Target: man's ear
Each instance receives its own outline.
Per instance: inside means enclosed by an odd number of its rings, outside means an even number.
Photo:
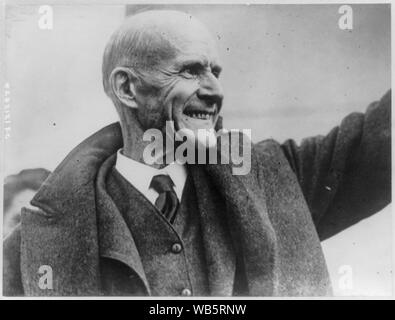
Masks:
[[[135,93],[135,83],[137,79],[133,72],[130,68],[122,67],[117,67],[111,72],[110,79],[110,84],[114,95],[125,105],[132,108],[137,108]]]

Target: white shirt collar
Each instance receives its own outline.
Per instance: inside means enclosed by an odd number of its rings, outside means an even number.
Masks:
[[[149,188],[152,179],[155,175],[162,174],[168,174],[175,184],[174,189],[180,201],[181,199],[187,176],[187,172],[185,166],[174,162],[162,169],[157,169],[134,160],[123,155],[120,148],[117,153],[117,158],[115,168],[122,176],[154,204],[159,194],[154,190]]]

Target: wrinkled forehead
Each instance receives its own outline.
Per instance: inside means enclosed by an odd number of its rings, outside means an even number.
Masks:
[[[219,58],[217,48],[215,43],[211,35],[202,33],[195,33],[195,32],[188,35],[184,33],[177,43],[178,52],[177,59],[197,59],[202,60],[208,64],[213,63],[219,63]]]

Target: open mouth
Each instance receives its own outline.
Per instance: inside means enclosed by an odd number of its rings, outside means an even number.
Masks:
[[[205,129],[210,130],[214,128],[218,115],[217,106],[215,105],[208,107],[197,106],[193,105],[190,105],[183,109],[181,114],[177,118],[177,124],[178,130],[184,128],[191,129],[189,130],[195,131],[201,129]]]
[[[184,115],[185,115],[191,118],[203,120],[213,120],[215,113],[214,111],[209,111],[193,110],[189,110],[191,111],[186,110],[185,112],[184,110]]]

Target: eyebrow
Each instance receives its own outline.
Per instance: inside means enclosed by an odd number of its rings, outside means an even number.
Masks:
[[[197,57],[193,58],[189,58],[181,61],[176,65],[180,68],[181,67],[197,64],[200,64],[205,67],[209,65],[211,69],[215,70],[220,73],[222,70],[222,68],[217,62],[209,63],[208,59],[204,57]]]
[[[196,64],[200,64],[204,66],[208,66],[209,64],[207,59],[205,58],[201,58],[195,57],[197,58],[190,58],[183,60],[182,60],[176,65],[183,66],[184,66]]]

